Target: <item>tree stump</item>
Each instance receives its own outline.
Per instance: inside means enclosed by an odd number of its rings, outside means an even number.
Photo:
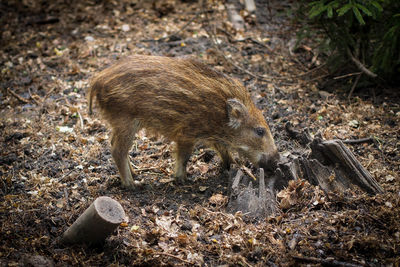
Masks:
[[[329,164],[335,175],[337,181],[347,188],[350,183],[359,186],[363,190],[372,195],[379,193],[384,193],[382,188],[371,175],[360,163],[355,157],[353,153],[345,146],[341,140],[335,140],[323,141],[320,139],[315,139],[311,144],[311,150],[323,154],[326,163]]]
[[[297,156],[291,155],[283,160],[278,164],[278,168],[274,175],[278,185],[275,189],[281,189],[286,186],[289,180],[301,178],[307,180],[314,185],[318,185],[326,192],[337,190],[343,191],[355,185],[367,193],[372,195],[383,192],[382,188],[371,175],[360,163],[355,157],[353,153],[339,140],[333,140],[323,141],[319,138],[315,138],[310,144],[311,152],[305,155]]]
[[[242,211],[244,215],[254,218],[258,218],[263,216],[266,214],[274,214],[277,209],[275,198],[274,181],[270,179],[266,187],[264,177],[264,170],[259,168],[259,179],[258,177],[259,184],[259,188],[253,188],[253,183],[248,176],[243,175],[243,172],[239,169],[236,173],[235,177],[232,179],[230,199],[228,205],[228,210],[233,213],[238,211]],[[249,184],[245,187],[242,185]]]
[[[121,205],[110,197],[103,196],[97,198],[78,218],[64,233],[61,239],[61,243],[64,244],[85,243],[89,245],[98,245],[104,242],[104,240],[125,220],[125,213]]]
[[[275,172],[267,177],[268,187],[265,187],[264,174],[263,170],[260,174],[258,190],[253,188],[253,182],[239,170],[235,175],[231,173],[230,200],[228,204],[228,209],[232,212],[241,211],[256,220],[275,213],[278,208],[276,202],[275,192],[282,189],[287,186],[290,180],[303,179],[308,180],[312,185],[317,185],[326,193],[332,191],[337,191],[342,192],[354,186],[358,186],[362,190],[372,195],[384,192],[382,188],[371,175],[360,163],[355,157],[353,153],[339,140],[332,140],[324,141],[318,137],[312,140],[310,136],[306,133],[302,135],[292,129],[287,128],[293,135],[298,137],[304,145],[310,147],[312,151],[306,151],[306,149],[301,153],[289,153],[286,157],[282,157]]]

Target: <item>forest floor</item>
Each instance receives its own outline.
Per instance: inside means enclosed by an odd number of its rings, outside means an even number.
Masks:
[[[400,97],[383,89],[372,94],[358,89],[348,101],[347,96],[353,77],[348,76],[338,79],[346,81],[320,90],[321,80],[327,79],[321,60],[309,40],[293,51],[297,28],[289,11],[291,1],[269,1],[269,6],[257,0],[257,17],[242,11],[245,21],[245,31],[236,31],[228,21],[225,6],[222,1],[211,1],[204,11],[196,1],[158,1],[153,5],[148,1],[21,1],[1,3],[0,84],[0,266],[63,266],[200,265],[204,266],[231,265],[251,266],[312,264],[317,265],[358,266],[400,265],[400,138]],[[292,183],[278,195],[279,213],[258,222],[249,221],[242,213],[231,214],[225,211],[228,194],[228,180],[219,170],[219,158],[205,147],[197,148],[188,164],[189,182],[180,186],[174,185],[171,178],[173,163],[171,156],[172,146],[167,140],[151,138],[144,132],[139,132],[130,156],[139,176],[145,183],[144,187],[132,191],[122,189],[117,171],[110,154],[109,130],[97,111],[93,116],[88,116],[86,94],[92,76],[116,60],[130,54],[147,54],[171,56],[194,56],[221,71],[242,81],[264,113],[281,154],[299,146],[284,129],[288,121],[298,130],[307,129],[312,136],[320,136],[325,139],[355,139],[373,137],[374,142],[348,145],[361,163],[386,191],[382,194],[370,196],[355,188],[343,193],[323,193],[319,188],[301,180]],[[91,248],[80,245],[65,247],[57,243],[57,239],[96,198],[105,194],[122,203],[128,218],[101,248]]]

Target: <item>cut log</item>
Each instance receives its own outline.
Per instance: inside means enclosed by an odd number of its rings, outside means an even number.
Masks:
[[[103,196],[97,198],[64,233],[61,239],[61,243],[64,244],[85,243],[89,245],[98,245],[104,242],[104,240],[125,220],[125,213],[121,205],[110,197]]]

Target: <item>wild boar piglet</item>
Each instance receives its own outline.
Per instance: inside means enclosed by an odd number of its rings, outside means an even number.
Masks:
[[[108,122],[112,128],[111,153],[118,168],[123,186],[128,187],[134,187],[134,181],[132,177],[134,170],[129,162],[128,153],[132,145],[135,133],[143,127],[149,132],[162,135],[176,143],[175,156],[175,177],[181,182],[186,179],[186,165],[195,144],[200,142],[217,151],[222,160],[222,167],[228,169],[233,160],[231,154],[236,151],[241,156],[250,160],[254,165],[265,168],[274,168],[279,158],[279,155],[269,128],[260,110],[256,108],[244,86],[239,82],[221,73],[194,59],[136,55],[127,58],[98,73],[93,79],[89,92],[89,112],[91,113],[93,100],[96,100],[103,116]]]

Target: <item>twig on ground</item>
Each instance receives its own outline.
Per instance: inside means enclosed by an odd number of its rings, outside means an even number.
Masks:
[[[179,257],[172,254],[171,254],[164,252],[155,252],[154,254],[158,255],[162,255],[166,256],[171,257],[184,262],[190,265],[193,265],[193,262],[191,262]]]
[[[43,98],[42,101],[43,103],[45,101],[56,88],[54,85],[46,94]],[[58,86],[58,83],[57,84]]]
[[[160,166],[158,167],[148,167],[140,168],[134,164],[133,164],[131,160],[130,159],[130,163],[132,167],[132,169],[131,170],[136,173],[139,172],[143,172],[156,171],[156,173],[162,173],[166,175],[169,175],[169,173],[164,169]]]
[[[84,128],[84,124],[82,116],[80,112],[78,110],[77,112],[80,122],[80,126],[83,131]]]
[[[322,64],[316,67],[309,70],[308,71],[301,74],[294,76],[289,77],[291,78],[298,78],[309,75],[311,73],[322,68],[327,64],[325,63]]]
[[[274,53],[273,49],[267,45],[251,37],[247,37],[242,40],[244,41],[249,40],[254,43],[259,45],[267,49],[270,53]],[[237,42],[243,41],[241,40],[233,40]]]
[[[355,65],[364,73],[369,76],[373,78],[377,78],[375,77],[379,76],[371,71],[361,63],[358,59],[354,57],[349,48],[347,48],[347,53]]]
[[[250,169],[243,165],[239,167],[241,168],[239,169],[241,169],[248,175],[253,179],[255,180],[253,181],[257,181],[257,179],[252,173]]]
[[[361,76],[362,76],[362,73],[360,73],[357,77],[354,83],[353,84],[351,89],[347,98],[348,98],[348,101],[350,101],[352,95],[359,81]]]
[[[234,217],[234,215],[232,214],[228,214],[223,212],[217,211],[212,211],[204,207],[202,207],[203,209],[209,213],[214,214],[218,214],[223,216],[229,219],[233,219]]]
[[[51,24],[57,23],[61,20],[57,17],[53,17],[49,16],[50,17],[35,19],[29,20],[27,23],[27,25],[31,25],[36,24],[40,25]]]
[[[152,171],[156,170],[162,173],[165,173],[165,171],[161,171],[163,170],[158,167],[148,167],[146,168],[135,168],[134,171],[137,172]]]
[[[18,99],[20,101],[24,103],[29,103],[29,99],[28,101],[27,99],[22,97],[13,91],[9,88],[7,88],[7,91],[12,95]]]
[[[339,76],[332,78],[335,80],[345,78],[356,75],[359,75],[363,72],[354,72],[356,73],[351,73]]]
[[[150,158],[156,159],[160,157],[163,157],[166,152],[165,150],[167,146],[168,145],[163,145],[159,150],[161,151],[159,152],[154,154],[142,156],[134,156],[135,160],[141,160],[145,159]]]
[[[330,75],[332,74],[325,74],[311,79],[306,81],[308,81],[308,82],[317,80],[322,79],[329,76]]]
[[[213,9],[207,9],[209,10],[201,11],[194,11],[186,12],[183,14],[194,15],[192,14],[197,14],[198,12],[203,13],[201,12],[213,13],[216,11]]]
[[[74,170],[73,168],[71,171],[70,169],[67,173],[63,174],[63,176],[57,180],[59,181],[57,182],[60,182],[65,178],[71,174]]]
[[[228,37],[229,41],[234,43],[237,42],[241,42],[250,41],[263,47],[267,49],[271,54],[274,53],[273,49],[267,45],[251,37],[246,37],[242,39],[234,39],[231,34],[224,29],[219,27],[216,29],[220,31],[223,33]]]
[[[358,267],[362,265],[360,265],[351,263],[340,261],[338,261],[334,259],[321,259],[313,257],[294,256],[291,257],[296,260],[296,261],[312,263],[317,263],[325,265],[334,266],[353,267]]]
[[[368,138],[364,138],[353,140],[340,140],[344,143],[347,144],[351,144],[368,143],[374,143],[374,144],[377,149],[381,154],[383,160],[384,162],[385,158],[384,154],[383,149],[381,146],[383,145],[378,138],[374,137],[366,137]]]
[[[30,98],[31,99],[39,106],[40,104],[40,102],[42,102],[40,97],[37,95],[33,96],[30,89],[28,87],[28,90]],[[36,100],[37,97],[38,99],[39,97],[40,101]]]
[[[372,137],[366,137],[368,138],[364,138],[352,140],[341,140],[343,143],[348,144],[352,144],[367,143],[374,142],[374,138]]]

